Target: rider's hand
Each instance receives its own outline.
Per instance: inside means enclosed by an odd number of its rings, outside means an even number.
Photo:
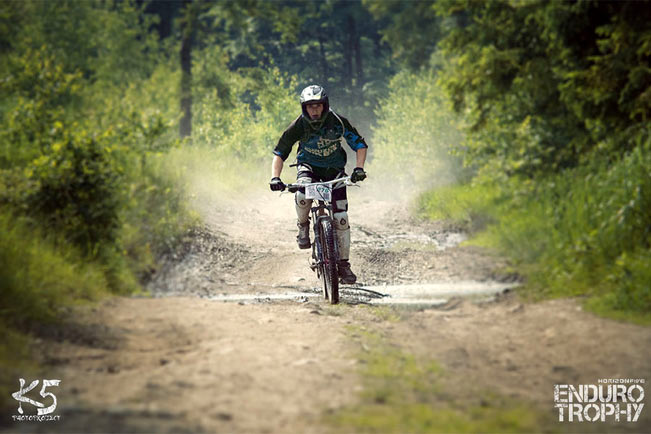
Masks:
[[[270,184],[270,189],[273,191],[284,191],[286,186],[285,185],[281,180],[279,177],[275,177],[271,179]]]
[[[366,173],[363,168],[359,167],[356,167],[353,171],[351,175],[351,182],[355,183],[359,181],[363,181],[367,176]]]

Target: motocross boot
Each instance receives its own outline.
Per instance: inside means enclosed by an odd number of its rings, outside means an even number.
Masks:
[[[340,283],[347,284],[354,284],[357,278],[350,268],[350,264],[348,260],[340,260],[338,266],[338,271]]]
[[[298,223],[297,225],[299,231],[297,237],[297,241],[299,249],[310,249],[311,245],[309,234],[309,220],[304,223]]]

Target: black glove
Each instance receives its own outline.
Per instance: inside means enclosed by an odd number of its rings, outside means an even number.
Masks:
[[[273,177],[270,182],[270,189],[273,191],[284,191],[286,186],[285,185],[281,180],[279,177]]]
[[[362,181],[367,177],[366,173],[363,168],[359,167],[356,167],[353,171],[351,175],[351,182],[355,183],[361,181]]]

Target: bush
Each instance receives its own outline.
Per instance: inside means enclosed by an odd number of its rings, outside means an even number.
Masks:
[[[14,366],[24,368],[29,357],[29,334],[63,319],[70,306],[109,293],[128,294],[140,290],[140,282],[155,265],[155,256],[172,247],[193,221],[185,205],[185,191],[180,172],[168,152],[179,144],[176,138],[176,70],[158,56],[149,28],[151,23],[130,1],[113,4],[58,2],[54,4],[33,1],[9,6],[0,5],[0,17],[12,16],[11,8],[20,7],[19,23],[0,29],[0,50],[4,51],[0,72],[0,262],[0,333],[4,338],[0,347],[0,408],[8,381],[15,382]],[[80,18],[72,28],[69,13]]]
[[[231,78],[235,86],[230,92],[230,101],[226,100],[214,90],[206,93],[196,105],[196,114],[193,120],[193,143],[213,149],[219,154],[228,157],[234,157],[242,161],[266,162],[271,160],[272,151],[284,129],[295,119],[300,109],[297,96],[293,93],[296,86],[296,78],[283,75],[276,67],[265,70],[250,71],[249,76],[240,77],[239,79]]]
[[[460,143],[462,136],[455,124],[455,118],[447,106],[447,100],[435,83],[436,71],[426,70],[417,74],[404,72],[397,75],[392,79],[389,86],[390,92],[388,97],[381,101],[377,112],[378,122],[374,130],[374,140],[370,150],[372,157],[370,170],[379,173],[391,173],[392,182],[402,182],[421,191],[426,188],[454,183],[466,178],[459,159],[451,155],[450,151]]]
[[[462,221],[476,223],[477,219],[489,216],[494,220],[473,242],[486,245],[497,246],[517,264],[528,279],[528,293],[536,298],[581,295],[590,296],[588,305],[600,312],[615,316],[632,315],[638,319],[651,317],[651,289],[650,285],[651,253],[651,181],[647,171],[651,164],[651,138],[636,147],[613,164],[598,161],[536,181],[511,179],[509,183],[475,183],[427,193],[421,196],[420,209],[423,214],[433,218],[449,217]]]
[[[42,230],[35,228],[33,222],[6,212],[0,212],[0,243],[3,247],[0,251],[0,309],[3,323],[25,330],[31,325],[51,322],[56,320],[61,306],[73,304],[80,300],[90,300],[107,291],[108,286],[101,266],[95,263],[85,263],[81,254],[72,247],[61,242],[53,235],[45,236]]]

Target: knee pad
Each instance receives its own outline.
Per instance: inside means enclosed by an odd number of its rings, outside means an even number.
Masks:
[[[348,216],[346,212],[338,212],[333,214],[333,217],[336,230],[336,235],[339,253],[339,260],[349,260],[350,244],[350,226],[348,220]]]
[[[305,199],[305,193],[298,191],[295,194],[295,202],[298,222],[303,223],[307,222],[309,218],[310,209],[312,204],[312,200]]]
[[[297,208],[304,208],[308,209],[310,208],[312,204],[312,200],[310,199],[306,199],[305,193],[301,192],[302,191],[297,191],[295,194],[295,201]]]
[[[347,212],[337,212],[333,214],[334,222],[336,230],[340,231],[349,229],[350,227],[348,219],[348,215]]]

